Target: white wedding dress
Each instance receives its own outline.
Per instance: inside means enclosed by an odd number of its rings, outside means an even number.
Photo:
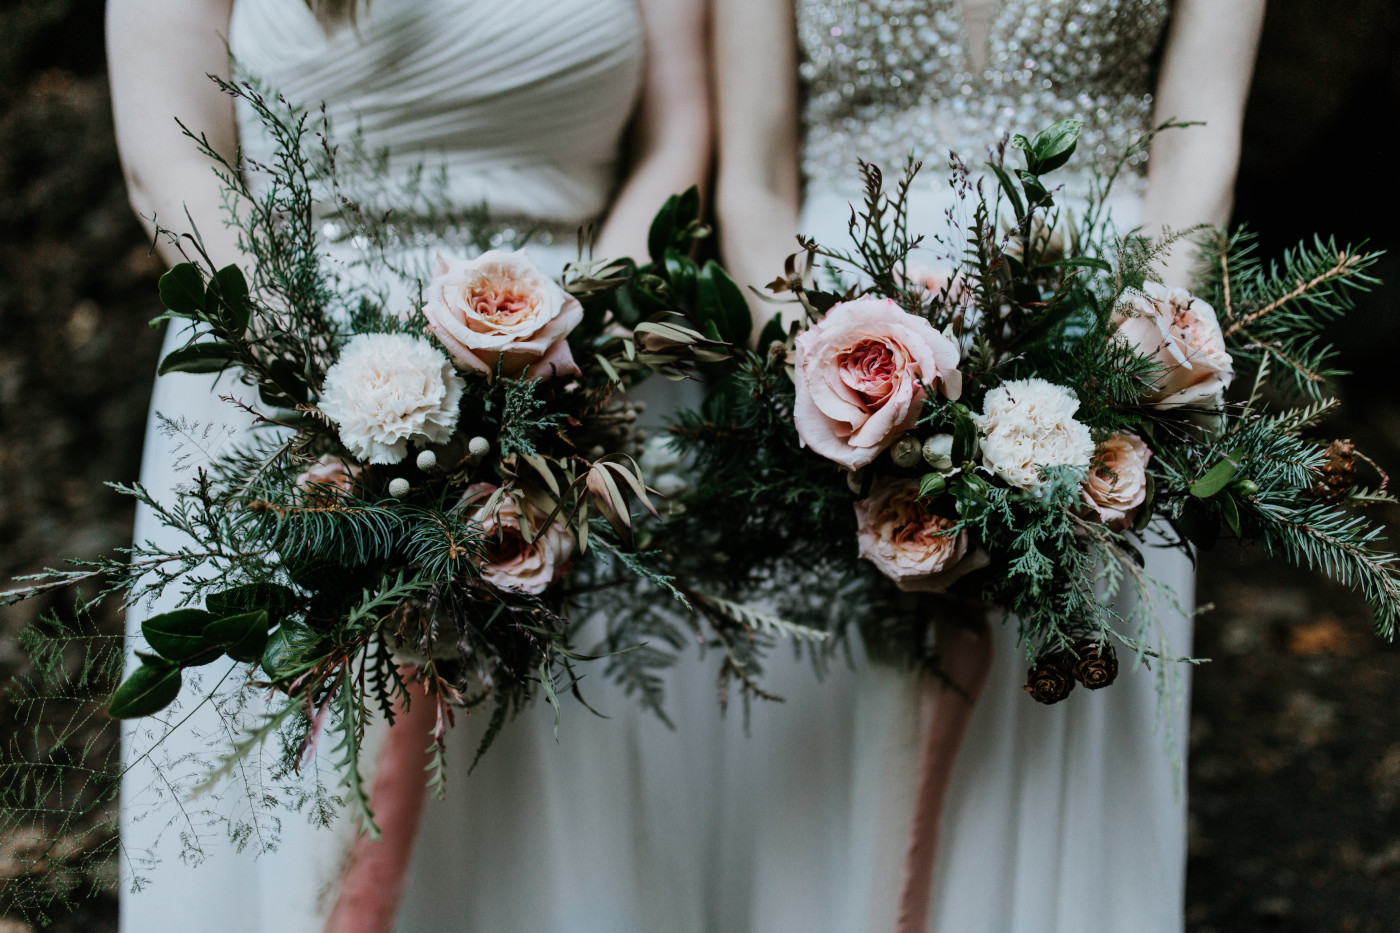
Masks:
[[[449,206],[465,209],[486,203],[493,215],[556,231],[552,245],[531,246],[532,258],[554,272],[576,255],[575,230],[603,213],[616,183],[620,139],[639,92],[645,48],[636,0],[372,0],[357,21],[326,35],[302,0],[235,0],[228,39],[238,65],[292,102],[315,109],[323,100],[335,128],[361,131],[366,148],[391,147],[391,173],[445,166]],[[585,664],[584,697],[610,719],[600,719],[566,697],[557,742],[551,709],[542,702],[509,724],[471,777],[466,774],[487,716],[462,717],[449,739],[451,767],[447,800],[428,802],[399,927],[405,933],[520,930],[532,933],[682,930],[710,910],[718,864],[713,802],[720,783],[719,730],[737,725],[720,721],[711,673],[692,662],[672,672],[674,733],[602,678],[601,668]],[[212,748],[232,738],[224,718],[206,705],[146,757],[161,726],[146,721],[127,725],[123,737],[130,770],[122,786],[122,930],[128,933],[313,933],[320,930],[351,835],[345,819],[322,831],[296,813],[256,822],[240,788],[191,801],[166,779],[188,788]],[[151,412],[219,427],[204,447],[218,447],[246,426],[235,409],[216,399],[234,384],[191,374],[158,379]],[[190,479],[152,415],[141,480],[158,494]],[[240,135],[246,156],[265,161],[270,145],[252,114],[239,109]],[[142,508],[135,537],[171,546],[180,543]],[[173,606],[173,596],[154,607],[137,607],[127,621],[133,647],[140,647],[139,619]],[[206,691],[225,672],[216,665],[200,670]],[[335,260],[353,259],[353,246],[336,245]],[[394,297],[406,301],[407,288],[386,281]],[[150,880],[138,894],[127,889],[137,876]],[[272,834],[280,839],[275,851],[258,853]],[[583,633],[580,648],[592,649],[597,633]],[[704,750],[698,763],[687,762],[692,747]]]
[[[948,151],[955,150],[975,172],[1004,133],[1033,134],[1061,118],[1087,120],[1074,164],[1056,176],[1062,205],[1082,205],[1091,165],[1117,153],[1151,122],[1152,66],[1170,4],[1159,0],[795,0],[803,87],[803,232],[830,246],[847,246],[851,202],[861,204],[857,157],[882,165],[891,184],[912,150],[926,163],[911,199],[911,229],[931,237],[948,230],[947,210],[967,221],[972,205],[958,201],[947,182]],[[1076,933],[1086,930],[1180,933],[1183,927],[1186,813],[1158,719],[1156,673],[1124,663],[1118,683],[1097,693],[1079,689],[1057,706],[1039,706],[1021,691],[1030,663],[1015,642],[1015,623],[993,620],[995,653],[991,676],[976,707],[943,812],[928,928],[931,933]],[[917,681],[905,672],[861,661],[854,674],[839,670],[820,687],[801,664],[773,670],[788,703],[754,713],[753,753],[731,775],[731,795],[748,794],[750,898],[733,927],[760,933],[886,933],[894,928],[921,744]],[[1148,570],[1190,604],[1194,582],[1189,562],[1180,554],[1148,550]],[[1141,213],[1142,159],[1127,169],[1111,205],[1117,228],[1130,230]],[[1177,657],[1190,652],[1191,620],[1174,606],[1162,604],[1163,636]],[[983,62],[971,62],[964,12],[988,25]],[[1186,717],[1180,705],[1165,715],[1183,756]],[[1184,706],[1188,668],[1177,665],[1178,696]],[[929,242],[925,260],[939,265],[939,248]]]

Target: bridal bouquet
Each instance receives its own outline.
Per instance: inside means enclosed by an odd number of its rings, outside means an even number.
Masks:
[[[291,772],[318,746],[334,750],[335,768],[352,809],[370,822],[359,759],[366,724],[376,709],[392,722],[396,705],[408,699],[436,707],[434,783],[444,781],[443,737],[457,710],[485,709],[491,720],[476,755],[485,751],[510,715],[540,695],[557,709],[560,694],[579,691],[578,594],[642,581],[686,602],[638,537],[657,505],[642,466],[646,444],[627,390],[649,375],[676,379],[728,357],[727,339],[747,339],[748,310],[741,292],[715,264],[696,265],[692,248],[704,234],[695,190],[668,200],[651,228],[648,261],[578,262],[557,282],[533,263],[526,249],[497,248],[448,256],[395,233],[395,218],[374,213],[336,187],[331,198],[316,186],[336,177],[313,164],[305,117],[289,118],[248,87],[225,87],[255,105],[278,142],[278,161],[244,170],[221,160],[243,251],[255,260],[252,274],[213,262],[198,234],[168,235],[188,259],[160,279],[161,319],[183,329],[184,343],[163,359],[160,372],[223,374],[214,391],[251,427],[224,444],[213,427],[165,417],[165,434],[180,446],[184,484],[168,493],[136,485],[115,487],[146,505],[167,532],[158,543],[139,541],[128,553],[41,575],[0,597],[4,605],[83,583],[135,607],[161,597],[178,608],[146,618],[136,659],[105,707],[117,719],[153,716],[177,700],[195,668],[220,661],[243,690],[272,698],[215,758],[206,787],[238,770],[240,759],[270,736],[278,739]],[[358,276],[325,256],[326,201],[342,205],[334,220],[362,239],[375,275]],[[392,300],[387,265],[396,256],[408,269],[419,252],[430,258],[425,277],[397,276],[409,297]],[[335,150],[325,147],[322,168],[334,169]],[[62,648],[46,654],[65,672]],[[186,708],[209,698],[196,690]]]
[[[1057,204],[1052,174],[1072,157],[1080,127],[1068,120],[1011,143],[1026,167],[1013,171],[1002,148],[983,183],[954,157],[952,187],[971,220],[949,213],[954,233],[929,244],[909,234],[908,195],[915,164],[891,193],[876,166],[863,165],[866,199],[851,215],[852,250],[804,240],[805,264],[793,256],[770,290],[794,297],[803,317],[786,330],[774,319],[754,352],[674,432],[698,468],[686,515],[693,537],[719,551],[730,599],[751,599],[775,580],[798,583],[783,609],[803,624],[838,629],[857,624],[871,653],[910,664],[936,657],[930,611],[919,611],[916,594],[937,594],[975,606],[990,604],[1013,616],[1032,666],[1025,688],[1037,702],[1058,703],[1076,686],[1106,688],[1118,674],[1117,644],[1148,660],[1174,658],[1156,634],[1159,605],[1173,596],[1144,570],[1144,547],[1207,551],[1221,536],[1232,536],[1354,587],[1371,603],[1381,635],[1393,638],[1400,601],[1396,559],[1360,508],[1387,498],[1383,473],[1375,490],[1358,483],[1358,468],[1371,463],[1349,442],[1316,434],[1315,427],[1337,404],[1326,392],[1334,369],[1326,335],[1377,256],[1317,240],[1288,252],[1276,266],[1260,262],[1247,232],[1194,231],[1157,241],[1113,234],[1105,206],[1116,172],[1100,178],[1086,210],[1072,217]],[[1153,264],[1173,242],[1195,234],[1204,273],[1191,292],[1151,280]],[[810,282],[818,262],[827,274],[825,288]]]

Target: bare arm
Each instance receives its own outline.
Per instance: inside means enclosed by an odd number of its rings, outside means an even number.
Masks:
[[[1165,226],[1180,230],[1200,223],[1221,224],[1229,218],[1240,152],[1243,117],[1262,24],[1264,0],[1176,0],[1156,95],[1156,115],[1159,122],[1171,117],[1203,122],[1207,125],[1168,131],[1158,136],[1151,149],[1143,221],[1146,232],[1153,235]],[[1168,285],[1187,285],[1191,277],[1190,244],[1179,244],[1166,263],[1163,278]]]
[[[632,128],[631,167],[599,235],[594,254],[602,259],[628,256],[643,260],[647,251],[646,238],[652,218],[668,196],[704,182],[710,163],[711,133],[708,82],[705,52],[705,0],[643,0],[642,9],[646,38],[646,67],[643,90]]]
[[[202,156],[174,123],[177,116],[196,132],[204,132],[215,149],[231,157],[236,147],[236,125],[231,101],[205,75],[229,76],[229,60],[224,38],[228,30],[232,0],[109,0],[107,11],[107,47],[115,129],[131,205],[149,231],[153,231],[152,215],[165,227],[187,233],[186,206],[199,225],[199,231],[216,263],[232,261],[237,257],[236,235],[225,227],[221,187],[208,159]],[[179,253],[163,241],[157,246],[168,264],[180,261]]]
[[[797,250],[800,186],[798,157],[797,54],[792,5],[788,0],[715,0],[714,40],[719,142],[719,168],[716,205],[724,261],[742,288],[761,287],[782,273],[784,258]],[[775,307],[749,296],[756,332],[772,315]]]

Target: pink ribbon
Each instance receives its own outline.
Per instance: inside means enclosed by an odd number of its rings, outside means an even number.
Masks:
[[[359,835],[353,843],[336,902],[323,929],[324,933],[393,933],[426,795],[426,768],[430,761],[428,751],[437,714],[432,697],[418,696],[407,710],[397,708],[394,724],[388,730],[378,762],[371,794],[371,807],[382,838],[375,842],[366,834]]]
[[[942,676],[925,675],[921,687],[920,717],[924,728],[914,810],[912,818],[895,933],[925,933],[932,899],[933,870],[940,817],[954,764],[965,735],[975,701],[984,686],[990,670],[992,649],[989,625],[984,616],[978,615],[970,625],[966,622],[938,622],[939,662]]]

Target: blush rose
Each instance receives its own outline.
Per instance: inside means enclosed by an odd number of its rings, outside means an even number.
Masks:
[[[357,479],[361,474],[362,468],[339,457],[327,454],[308,466],[296,479],[296,486],[306,500],[313,503],[330,502],[339,492],[349,495],[354,493]]]
[[[1150,450],[1137,434],[1115,433],[1099,444],[1083,487],[1084,502],[1097,514],[1101,521],[1113,527],[1121,528],[1130,525],[1136,511],[1144,502],[1147,492],[1147,467],[1152,455]]]
[[[855,503],[859,556],[872,562],[904,592],[941,592],[962,576],[988,564],[988,557],[979,549],[970,553],[967,532],[947,533],[956,525],[952,519],[929,513],[918,500],[919,483],[914,478],[877,483],[870,496]]]
[[[538,595],[564,576],[570,568],[569,560],[574,550],[574,541],[559,521],[552,522],[541,536],[538,531],[548,517],[547,513],[527,500],[523,502],[515,496],[505,494],[488,514],[483,507],[498,487],[485,483],[476,483],[464,490],[464,500],[473,511],[472,517],[479,525],[485,537],[485,551],[478,564],[483,579],[499,589],[516,590]]]
[[[939,388],[947,398],[957,400],[962,390],[958,347],[923,318],[906,312],[891,300],[866,298],[834,306],[823,319],[798,336],[795,343],[795,423],[802,442],[826,458],[854,471],[868,464],[918,421],[926,388]]]
[[[1164,368],[1143,398],[1147,403],[1158,408],[1190,406],[1218,407],[1234,376],[1233,362],[1225,347],[1224,337],[1214,309],[1209,304],[1180,288],[1168,288],[1156,282],[1146,282],[1140,295],[1130,295],[1126,301],[1127,309],[1115,311],[1114,317],[1119,333],[1143,355],[1157,360]]]
[[[434,277],[426,288],[424,311],[431,332],[437,337],[460,370],[494,374],[499,360],[504,377],[529,378],[580,374],[565,338],[584,319],[581,304],[533,263],[524,248],[513,252],[492,250],[473,260],[448,261],[439,254],[435,258]]]

